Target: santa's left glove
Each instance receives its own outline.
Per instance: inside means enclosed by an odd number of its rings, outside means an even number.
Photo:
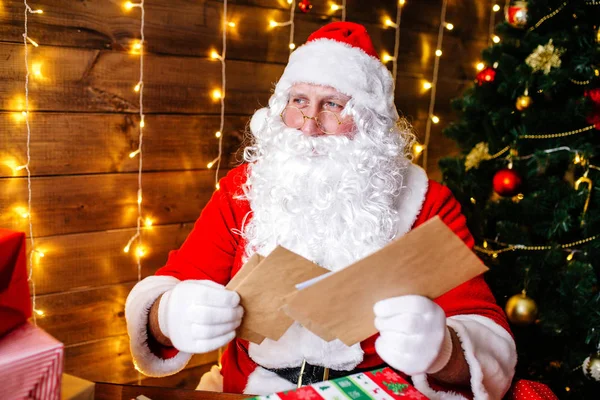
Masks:
[[[160,300],[158,312],[159,328],[164,335],[169,338],[176,349],[190,353],[204,353],[213,351],[225,345],[235,337],[235,330],[241,323],[244,310],[240,305],[240,297],[236,292],[226,289],[223,285],[207,280],[187,280],[179,283],[172,289],[163,294]]]
[[[439,372],[448,362],[452,352],[452,340],[446,324],[446,317],[442,308],[426,297],[414,295],[407,295],[387,299],[376,303],[374,307],[375,319],[375,326],[380,333],[380,337],[376,340],[375,347],[378,354],[388,365],[409,375]]]

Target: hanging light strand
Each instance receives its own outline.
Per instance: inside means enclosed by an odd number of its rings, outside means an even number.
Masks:
[[[395,87],[397,77],[397,73],[398,59],[400,39],[400,27],[402,8],[402,2],[398,1],[397,4],[397,11],[395,25],[395,41],[393,57],[393,67],[392,72],[394,85]]]
[[[27,216],[28,220],[30,244],[29,263],[28,279],[31,289],[31,294],[33,313],[32,313],[34,325],[38,325],[36,315],[43,315],[43,313],[39,314],[36,309],[36,290],[35,283],[33,276],[34,255],[36,251],[35,242],[33,233],[32,212],[32,184],[30,167],[31,157],[31,129],[29,117],[30,116],[29,107],[29,79],[30,73],[28,55],[28,41],[33,42],[29,40],[28,31],[28,14],[41,14],[43,10],[34,10],[28,5],[27,0],[24,0],[24,31],[23,35],[24,53],[24,60],[26,73],[25,76],[25,101],[23,113],[27,132],[26,145],[26,151],[27,161],[25,165],[17,167],[19,169],[25,169],[27,173],[28,203],[28,207]]]
[[[222,158],[223,139],[225,112],[225,103],[226,81],[226,61],[225,63],[226,55],[227,33],[228,22],[227,19],[227,0],[224,0],[223,7],[223,16],[222,39],[222,54],[216,58],[221,62],[222,72],[222,79],[220,105],[221,103],[220,126],[217,136],[219,140],[218,145],[218,157],[209,164],[209,169],[216,161],[215,182],[215,188],[219,189],[218,176]]]
[[[294,19],[295,12],[296,2],[295,0],[287,0],[290,5],[290,20],[283,22],[279,22],[272,20],[269,22],[271,28],[279,27],[290,26],[290,32],[289,41],[288,45],[290,54],[296,47],[294,40],[294,32],[295,28]]]
[[[425,139],[423,145],[423,168],[427,170],[428,145],[431,134],[431,124],[439,122],[439,118],[434,115],[435,101],[436,92],[438,79],[439,65],[443,40],[444,29],[446,28],[446,22],[445,20],[446,16],[447,0],[443,0],[440,18],[440,25],[438,31],[436,50],[436,56],[434,62],[434,66],[432,84],[430,98],[430,103],[429,107],[425,133]]]
[[[133,3],[129,2],[125,3],[125,7],[128,11],[133,8],[140,8],[140,41],[134,44],[135,54],[139,54],[139,77],[138,81],[133,90],[139,94],[139,121],[138,148],[133,152],[129,154],[131,158],[138,156],[138,172],[137,181],[138,185],[137,194],[137,215],[136,232],[129,240],[123,251],[128,253],[133,243],[137,240],[137,248],[135,252],[137,267],[137,275],[138,281],[141,280],[141,271],[142,273],[141,258],[146,254],[143,245],[141,232],[142,226],[142,209],[143,195],[142,182],[143,160],[143,136],[145,125],[145,117],[143,105],[144,93],[144,68],[145,46],[145,13],[144,0],[142,0],[138,3]]]

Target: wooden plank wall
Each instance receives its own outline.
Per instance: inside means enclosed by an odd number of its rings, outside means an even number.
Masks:
[[[38,324],[66,344],[66,372],[96,381],[129,382],[138,380],[129,355],[123,308],[127,294],[138,278],[134,257],[121,250],[136,228],[137,159],[127,157],[137,146],[137,95],[132,89],[137,82],[139,58],[128,51],[134,40],[139,39],[139,10],[125,11],[120,0],[86,1],[38,0],[31,7],[44,9],[44,14],[29,15],[29,35],[41,45],[29,48],[29,60],[42,74],[30,77],[31,130],[32,220],[37,246],[46,256],[35,260],[34,271],[37,293],[37,308],[44,312]],[[210,96],[210,90],[220,87],[221,65],[207,57],[212,49],[220,50],[222,1],[146,0],[145,110],[147,114],[144,141],[144,213],[155,219],[155,226],[142,234],[151,251],[143,261],[142,276],[150,275],[165,262],[168,251],[180,245],[213,190],[213,173],[205,167],[218,153],[214,132],[218,130],[220,107]],[[267,102],[271,89],[282,72],[288,56],[288,28],[268,28],[269,19],[284,21],[290,17],[286,0],[230,0],[229,19],[237,24],[228,32],[225,142],[225,170],[233,165],[250,114]],[[28,189],[24,171],[15,172],[9,167],[26,163],[26,129],[19,113],[24,103],[23,2],[16,0],[0,1],[0,227],[28,231],[27,222],[14,207],[26,207]],[[480,51],[487,45],[491,2],[449,0],[447,18],[456,28],[445,33],[435,113],[443,120],[433,128],[428,168],[432,177],[438,179],[437,160],[455,149],[439,132],[453,117],[448,103],[472,81]],[[430,94],[422,89],[423,80],[431,80],[441,4],[441,0],[407,0],[402,17],[396,99],[399,109],[413,124],[419,136],[424,133]],[[394,30],[382,27],[383,16],[395,17],[395,0],[347,1],[347,20],[365,23],[379,51],[393,52]],[[308,14],[296,13],[295,43],[301,44],[319,26],[340,17],[329,10],[329,2],[313,0],[314,9]],[[183,372],[180,379],[152,380],[152,384],[191,386],[198,380]],[[190,367],[214,362],[216,354],[195,357]]]

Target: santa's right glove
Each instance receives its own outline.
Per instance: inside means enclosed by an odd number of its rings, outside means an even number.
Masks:
[[[440,306],[426,297],[415,295],[407,295],[387,299],[377,302],[374,307],[375,319],[374,323],[381,336],[376,340],[375,347],[378,354],[388,365],[409,375],[439,372],[448,362],[452,352],[452,340],[446,324],[446,319],[444,311]]]
[[[236,292],[228,290],[222,285],[208,280],[187,280],[179,283],[172,289],[164,293],[160,300],[158,313],[159,327],[163,334],[170,339],[176,349],[189,353],[205,353],[215,350],[231,341],[235,336],[235,330],[241,323],[244,309],[239,305],[240,297]]]

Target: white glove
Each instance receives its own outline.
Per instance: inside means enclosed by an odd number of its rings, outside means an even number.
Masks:
[[[241,323],[244,309],[239,305],[240,297],[236,292],[228,290],[222,285],[208,280],[187,280],[179,283],[172,289],[164,293],[160,301],[158,313],[159,327],[163,334],[170,339],[174,347],[179,350],[190,353],[205,353],[215,350],[231,341],[235,336],[235,330]]]
[[[409,375],[438,372],[446,365],[452,352],[452,340],[446,324],[446,317],[442,308],[426,297],[415,295],[406,295],[380,301],[374,305],[375,325],[381,336],[376,340],[375,347],[378,354],[388,365]]]

